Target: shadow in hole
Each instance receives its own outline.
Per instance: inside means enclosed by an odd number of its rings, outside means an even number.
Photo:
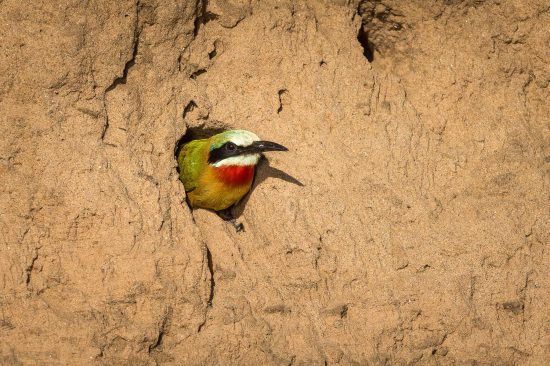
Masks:
[[[251,195],[258,185],[265,181],[267,178],[271,177],[283,180],[290,183],[303,187],[305,185],[295,178],[284,172],[278,169],[271,166],[268,159],[262,156],[261,160],[257,166],[255,170],[255,175],[254,180],[252,186],[250,190],[232,209],[233,216],[238,219],[242,214],[247,203]]]
[[[363,49],[363,54],[367,59],[369,62],[373,62],[374,58],[374,52],[375,48],[372,42],[370,42],[368,35],[368,33],[364,30],[364,26],[362,25],[359,29],[358,35],[357,38]]]

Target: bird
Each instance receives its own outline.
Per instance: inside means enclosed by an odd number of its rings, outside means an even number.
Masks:
[[[246,130],[228,130],[204,139],[197,139],[184,143],[177,154],[179,177],[184,186],[189,206],[193,209],[202,208],[214,211],[225,220],[235,220],[232,214],[227,211],[236,204],[248,193],[251,188],[256,167],[265,151],[289,151],[285,146],[269,141],[263,141],[255,134]]]

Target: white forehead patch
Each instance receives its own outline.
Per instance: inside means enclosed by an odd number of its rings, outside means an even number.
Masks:
[[[249,155],[243,155],[231,157],[223,159],[211,165],[215,167],[230,166],[234,166],[236,165],[241,166],[245,166],[256,165],[260,158],[260,154],[251,154]]]
[[[256,141],[260,141],[259,137],[253,133],[245,130],[234,130],[229,137],[230,141],[234,143],[239,146],[244,147],[251,145],[252,143]]]

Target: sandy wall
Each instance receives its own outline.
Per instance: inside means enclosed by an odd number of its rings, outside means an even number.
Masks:
[[[455,364],[542,365],[550,359],[549,198],[549,152],[550,8],[545,0],[463,1],[249,1],[241,0],[36,1],[0,0],[0,365],[356,365]],[[228,127],[247,129],[290,148],[290,153],[272,153],[258,171],[254,191],[238,209],[246,231],[239,233],[208,210],[189,211],[176,170],[174,147],[186,131]]]

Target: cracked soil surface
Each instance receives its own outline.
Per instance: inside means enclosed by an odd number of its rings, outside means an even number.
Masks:
[[[549,196],[550,5],[544,0],[329,1],[269,0],[61,0],[0,0],[0,365],[545,365],[550,361]],[[255,188],[238,209],[245,231],[239,233],[208,210],[189,211],[176,169],[174,146],[187,131],[230,127],[247,129],[290,148],[288,153],[270,154],[257,173]]]

